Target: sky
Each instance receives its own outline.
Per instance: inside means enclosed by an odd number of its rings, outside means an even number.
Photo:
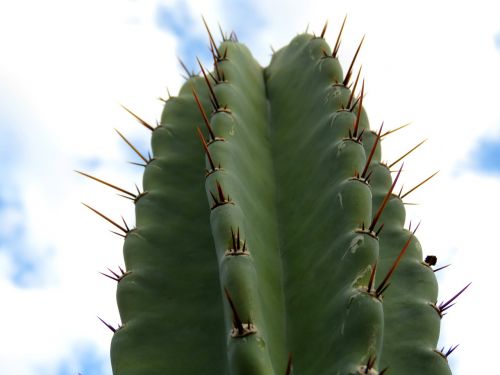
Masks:
[[[449,359],[454,374],[490,373],[492,364],[488,359],[495,358],[500,326],[496,317],[495,285],[500,249],[495,237],[497,214],[500,210],[500,109],[497,90],[500,85],[500,6],[492,1],[421,1],[417,2],[312,0],[306,6],[294,0],[236,0],[173,1],[159,0],[64,0],[3,0],[0,4],[0,288],[0,374],[11,375],[53,374],[60,375],[111,375],[108,352],[112,333],[97,320],[98,315],[115,326],[120,323],[115,301],[115,284],[98,273],[123,266],[121,239],[109,232],[110,226],[80,204],[87,203],[118,219],[120,214],[133,225],[133,206],[110,190],[73,172],[76,168],[132,190],[141,181],[141,169],[126,161],[139,161],[113,130],[119,129],[145,154],[149,149],[149,134],[119,107],[125,104],[153,125],[161,113],[161,97],[176,93],[183,81],[178,56],[192,69],[197,56],[208,65],[208,39],[201,20],[202,14],[215,32],[219,22],[226,31],[234,30],[263,66],[268,65],[272,48],[279,48],[307,27],[319,34],[326,20],[330,23],[325,37],[332,46],[345,14],[348,18],[340,53],[341,64],[347,67],[362,36],[367,35],[358,60],[366,80],[366,97],[363,103],[374,128],[383,121],[388,129],[410,122],[410,126],[383,141],[383,160],[393,161],[424,138],[427,142],[406,159],[402,184],[408,189],[439,169],[439,174],[407,199],[419,205],[407,206],[407,221],[422,222],[417,235],[426,253],[437,255],[439,265],[452,264],[437,274],[440,285],[439,301],[447,300],[468,283],[473,283],[443,319],[439,348],[461,344]]]

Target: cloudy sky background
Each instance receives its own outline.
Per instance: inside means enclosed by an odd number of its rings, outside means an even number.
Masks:
[[[133,206],[106,187],[74,174],[73,169],[83,170],[132,190],[141,180],[141,169],[125,161],[139,161],[112,129],[118,128],[145,154],[149,149],[149,134],[121,109],[119,103],[130,107],[153,125],[161,112],[161,102],[156,98],[176,93],[183,81],[177,55],[193,68],[196,55],[209,64],[208,40],[201,21],[202,13],[215,33],[219,21],[226,31],[235,30],[240,40],[248,45],[261,65],[269,63],[272,45],[276,50],[309,25],[318,35],[326,19],[331,23],[325,37],[332,45],[345,14],[349,15],[340,52],[341,63],[347,66],[362,35],[367,36],[358,60],[366,80],[365,106],[374,129],[384,120],[387,130],[412,121],[412,126],[383,141],[384,160],[392,161],[426,137],[429,141],[406,160],[402,182],[408,189],[438,169],[438,176],[406,199],[420,204],[408,207],[408,220],[423,221],[418,234],[425,253],[438,255],[438,265],[453,264],[439,273],[440,301],[448,299],[472,280],[472,285],[443,319],[440,347],[461,344],[449,358],[455,375],[491,372],[492,359],[496,357],[500,325],[495,318],[499,251],[496,235],[500,203],[500,111],[498,88],[500,84],[500,10],[493,1],[458,2],[454,1],[312,1],[307,7],[296,1],[247,1],[85,0],[5,0],[0,3],[0,291],[0,373],[8,375],[54,374],[59,375],[111,375],[108,355],[111,333],[96,319],[97,314],[115,326],[120,322],[114,299],[115,283],[97,273],[122,265],[121,239],[108,231],[113,228],[81,205],[81,200],[118,219],[122,215],[133,225]]]

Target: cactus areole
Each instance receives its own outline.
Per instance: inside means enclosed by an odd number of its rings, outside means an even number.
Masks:
[[[404,193],[392,192],[402,172],[399,159],[392,171],[381,160],[381,139],[393,131],[371,130],[363,105],[364,84],[353,70],[359,47],[345,75],[337,58],[340,36],[332,50],[326,42],[322,35],[300,34],[273,55],[269,66],[263,69],[232,33],[217,46],[209,32],[214,64],[212,71],[200,66],[200,74],[191,73],[177,95],[166,99],[160,123],[155,128],[134,115],[151,133],[152,155],[146,158],[119,133],[144,162],[143,193],[134,194],[109,184],[134,200],[137,225],[133,228],[113,222],[124,237],[124,269],[106,276],[117,280],[117,301],[122,323],[118,328],[105,323],[113,331],[111,358],[114,375],[223,374],[254,375],[348,375],[352,374],[437,375],[451,374],[447,358],[451,352],[436,349],[443,312],[452,300],[437,306],[436,256],[424,257],[414,229],[405,229]]]

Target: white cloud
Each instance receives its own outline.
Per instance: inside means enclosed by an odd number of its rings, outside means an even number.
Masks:
[[[33,374],[40,365],[56,368],[64,356],[73,357],[72,347],[85,337],[106,355],[111,335],[97,322],[97,313],[114,325],[118,323],[113,283],[96,272],[121,265],[121,240],[108,232],[110,226],[78,203],[83,200],[115,218],[133,218],[132,206],[104,187],[77,175],[71,170],[99,161],[89,172],[129,189],[140,180],[140,169],[124,164],[121,141],[112,130],[115,126],[132,138],[148,140],[148,131],[136,125],[117,104],[126,104],[153,124],[162,109],[157,97],[166,95],[166,85],[175,94],[181,83],[176,57],[177,40],[158,30],[154,23],[155,1],[23,1],[0,5],[1,78],[24,99],[13,103],[13,111],[30,122],[10,130],[23,142],[9,186],[14,187],[22,209],[27,244],[33,256],[51,257],[49,262],[44,261],[43,288],[21,289],[9,281],[15,265],[0,249],[0,289],[7,308],[0,311],[0,373],[24,375]],[[482,335],[498,336],[499,327],[493,315],[494,304],[485,293],[493,287],[498,246],[494,244],[494,227],[500,203],[495,194],[500,188],[498,180],[480,175],[471,170],[458,172],[479,139],[499,132],[496,88],[500,82],[498,67],[500,57],[493,38],[499,33],[494,2],[432,2],[402,3],[394,1],[317,1],[307,6],[288,1],[254,1],[253,6],[261,24],[246,41],[263,66],[269,62],[270,43],[277,49],[311,22],[310,30],[320,31],[327,17],[331,23],[326,36],[332,45],[344,14],[349,14],[340,55],[343,66],[347,66],[363,33],[368,34],[358,62],[362,63],[368,95],[365,102],[373,128],[385,120],[387,129],[411,121],[415,124],[384,141],[384,160],[394,160],[424,137],[430,140],[405,163],[404,186],[411,187],[439,168],[441,173],[409,199],[422,205],[408,207],[408,219],[423,220],[418,236],[427,252],[437,254],[441,264],[452,263],[452,267],[440,272],[441,300],[449,298],[471,280],[473,284],[443,320],[443,346],[462,343],[453,355],[456,375],[490,371],[488,361],[478,362],[477,357],[494,357],[494,341]],[[227,1],[188,1],[187,5],[196,21],[203,13],[214,29],[217,21],[233,25],[247,21],[231,19]],[[19,212],[9,211],[2,214],[2,233],[19,222]],[[201,20],[194,32],[203,32]]]

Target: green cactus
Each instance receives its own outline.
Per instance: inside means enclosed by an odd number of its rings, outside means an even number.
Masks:
[[[136,195],[87,174],[131,197],[135,203],[136,225],[133,229],[115,222],[93,209],[123,232],[125,269],[107,276],[118,281],[117,298],[122,324],[118,329],[105,323],[114,333],[110,350],[114,375],[217,374],[271,375],[300,374],[361,374],[432,375],[451,374],[447,359],[453,348],[445,352],[436,349],[442,314],[459,294],[439,306],[433,256],[424,259],[413,229],[404,229],[405,211],[402,199],[405,195],[392,193],[401,171],[392,179],[389,166],[381,163],[380,139],[392,132],[371,132],[363,104],[364,84],[353,78],[354,59],[344,76],[337,57],[341,32],[332,51],[324,39],[326,24],[320,36],[300,34],[287,46],[274,53],[269,66],[263,69],[233,34],[217,47],[209,31],[215,70],[208,72],[201,66],[201,75],[191,74],[177,96],[166,99],[160,124],[154,128],[136,116],[152,133],[152,157],[146,158],[121,135],[144,161],[143,192]],[[354,92],[362,85],[358,99]]]

